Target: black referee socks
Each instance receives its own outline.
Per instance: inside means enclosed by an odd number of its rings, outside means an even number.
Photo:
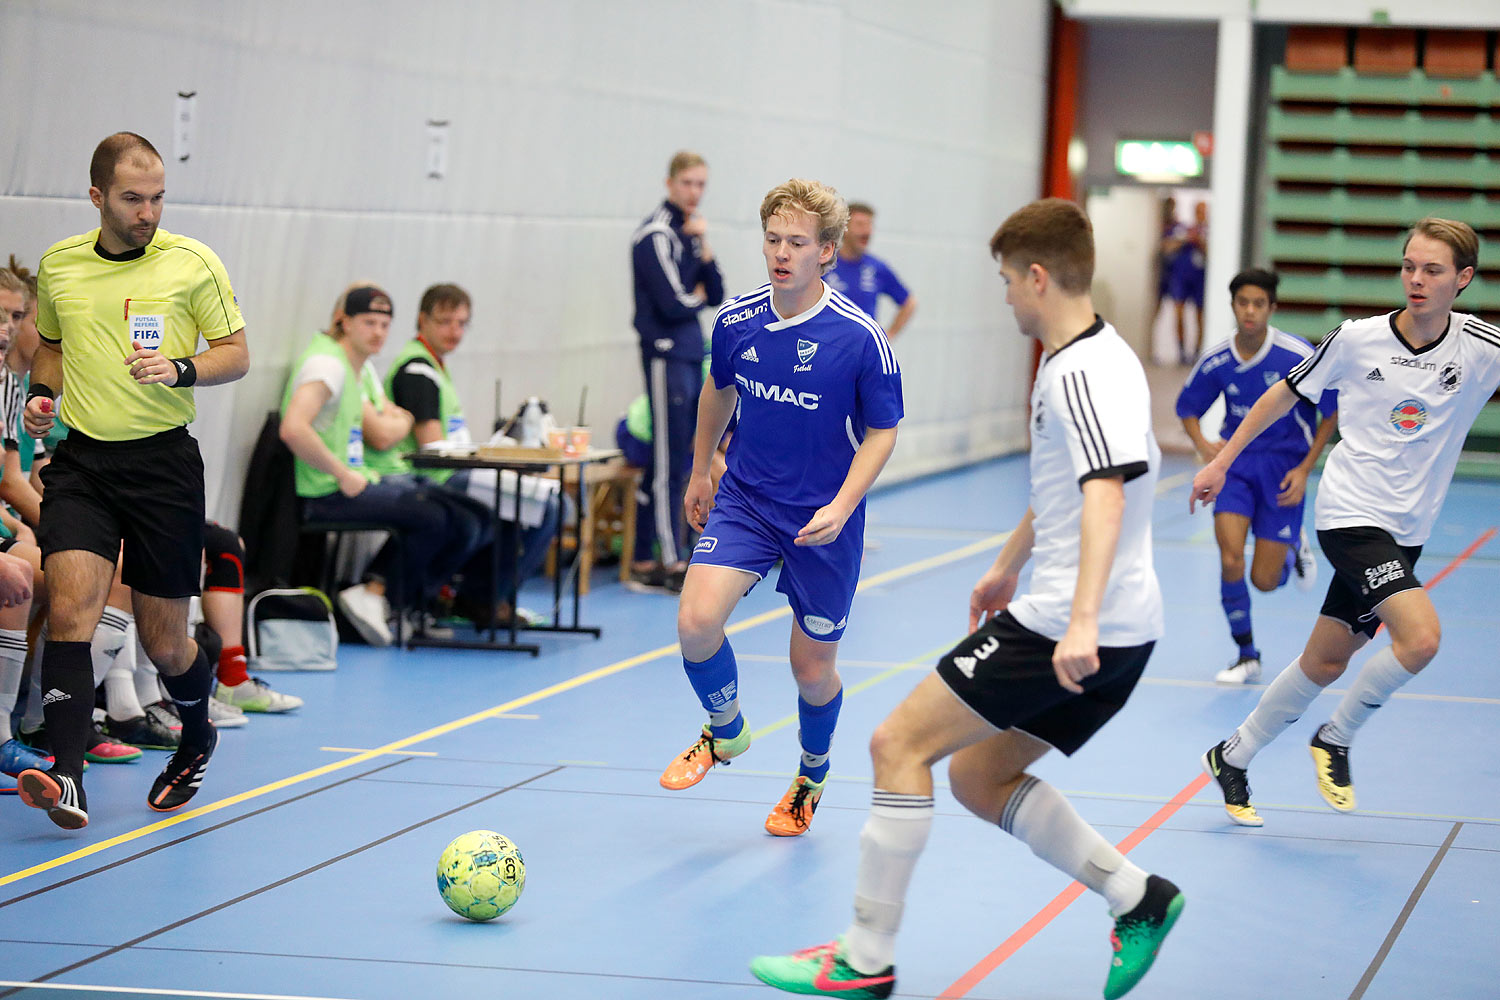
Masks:
[[[165,671],[160,671],[160,679],[177,708],[183,724],[181,739],[183,744],[199,748],[210,746],[213,739],[212,725],[208,714],[208,700],[213,688],[215,677],[213,668],[203,647],[198,644],[195,659],[187,671],[175,676],[168,676]]]
[[[54,769],[75,777],[82,775],[85,754],[92,736],[91,725],[95,701],[90,642],[64,642],[49,640],[43,649],[42,666],[43,709],[48,747],[55,759]]]

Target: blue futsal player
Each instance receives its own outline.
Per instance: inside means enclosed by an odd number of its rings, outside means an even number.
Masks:
[[[1254,643],[1249,590],[1245,578],[1245,545],[1251,529],[1256,539],[1249,580],[1260,592],[1274,591],[1295,574],[1298,589],[1311,589],[1316,578],[1316,564],[1302,526],[1307,477],[1336,427],[1337,393],[1331,391],[1320,397],[1318,408],[1302,400],[1266,430],[1234,462],[1214,506],[1215,533],[1221,556],[1221,602],[1239,655],[1215,676],[1223,684],[1257,683],[1261,672],[1260,652]],[[1235,276],[1229,285],[1236,324],[1235,335],[1199,358],[1177,400],[1176,411],[1204,463],[1212,461],[1260,396],[1314,351],[1307,341],[1267,325],[1276,303],[1277,275],[1261,269],[1249,269]],[[1200,418],[1221,395],[1225,403],[1225,417],[1219,439],[1210,441],[1200,432]]]
[[[737,700],[738,671],[723,627],[738,602],[781,559],[783,563],[776,590],[787,595],[794,616],[789,659],[797,685],[801,766],[787,792],[765,821],[773,836],[798,836],[807,830],[827,780],[831,742],[843,695],[835,658],[855,593],[863,547],[864,497],[893,451],[903,408],[900,371],[886,336],[875,321],[823,282],[848,222],[848,210],[836,191],[814,181],[793,179],[769,191],[760,208],[769,283],[726,304],[717,313],[712,333],[710,380],[700,396],[693,466],[685,496],[685,516],[702,534],[691,559],[680,601],[678,627],[685,671],[709,718],[699,738],[664,770],[660,784],[675,791],[697,784],[712,767],[745,753],[752,737]],[[716,497],[710,481],[710,458],[736,408],[739,420]]]

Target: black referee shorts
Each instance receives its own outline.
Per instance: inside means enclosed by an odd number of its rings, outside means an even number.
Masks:
[[[1372,526],[1318,530],[1319,545],[1335,571],[1319,613],[1343,623],[1354,633],[1373,638],[1380,625],[1376,607],[1393,594],[1423,586],[1413,570],[1422,550],[1422,546],[1400,546],[1385,529]]]
[[[122,582],[145,595],[169,599],[198,595],[203,553],[205,510],[204,471],[198,446],[185,427],[131,441],[100,441],[73,431],[59,445],[54,459],[40,472],[44,488],[38,539],[44,558],[61,551],[78,550],[93,552],[113,563],[124,545]]]
[[[991,618],[940,660],[936,673],[962,701],[997,729],[1017,728],[1071,756],[1124,706],[1143,672],[1155,642],[1129,647],[1099,647],[1100,670],[1082,681],[1083,694],[1071,693],[1059,684],[1051,661],[1057,642],[1023,627],[1007,610]]]

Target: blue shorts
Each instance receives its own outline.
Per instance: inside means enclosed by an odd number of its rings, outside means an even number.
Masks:
[[[1278,506],[1277,499],[1282,478],[1303,459],[1284,451],[1242,453],[1230,467],[1222,490],[1215,501],[1214,512],[1242,515],[1250,519],[1252,530],[1257,539],[1297,545],[1302,527],[1305,501],[1289,506]]]
[[[749,500],[722,481],[715,505],[691,557],[691,564],[721,566],[751,573],[763,579],[779,559],[783,562],[776,589],[787,596],[799,628],[812,639],[830,643],[839,641],[845,629],[857,584],[863,552],[864,503],[853,512],[835,541],[825,546],[798,546],[793,543],[797,533],[818,509],[789,506],[761,499]]]

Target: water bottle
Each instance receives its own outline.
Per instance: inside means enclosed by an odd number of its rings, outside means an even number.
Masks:
[[[540,400],[533,395],[527,401],[523,409],[520,424],[520,446],[531,448],[541,447],[543,443],[543,414]]]

